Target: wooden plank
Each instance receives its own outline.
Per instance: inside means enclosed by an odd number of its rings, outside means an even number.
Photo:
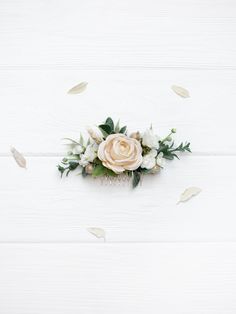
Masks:
[[[128,125],[130,132],[138,129],[143,132],[152,123],[159,136],[165,136],[173,126],[178,130],[175,138],[178,142],[187,140],[191,141],[193,153],[214,154],[236,154],[236,142],[231,139],[235,133],[235,114],[236,91],[235,87],[236,71],[161,70],[83,70],[77,71],[69,69],[64,71],[56,70],[39,70],[35,71],[27,70],[18,71],[5,70],[0,72],[0,84],[1,88],[0,97],[1,104],[0,127],[1,141],[0,154],[9,154],[9,146],[13,145],[26,154],[32,155],[55,154],[62,154],[65,150],[60,139],[64,137],[78,138],[81,131],[86,133],[86,126],[100,123],[109,115]],[[67,90],[81,81],[89,81],[88,88],[82,95],[68,95]],[[183,99],[170,90],[173,83],[185,87],[189,90],[191,98]]]
[[[236,7],[234,1],[215,1],[213,8],[212,1],[173,1],[159,1],[149,0],[144,4],[133,0],[115,2],[107,0],[96,3],[90,0],[83,3],[72,0],[68,3],[63,1],[57,2],[53,1],[33,2],[28,0],[20,1],[1,1],[0,21],[1,19],[0,37],[1,43],[0,66],[38,66],[53,65],[62,66],[67,65],[80,66],[130,66],[161,67],[236,67],[235,46],[236,29],[235,25]]]
[[[232,314],[236,313],[236,302],[235,298],[236,284],[235,264],[236,260],[236,244],[180,244],[176,244],[96,245],[85,245],[69,244],[47,245],[43,244],[37,245],[1,245],[0,250],[0,308],[2,313],[7,314],[30,313],[45,314],[71,314],[78,313],[91,314],[95,313],[102,314],[111,313],[118,314],[122,313],[153,314],[157,313],[170,314],[190,313]]]
[[[0,165],[1,180],[0,185],[0,242],[17,242],[21,241],[44,242],[72,241],[77,242],[103,242],[103,239],[98,239],[85,230],[89,227],[100,227],[107,231],[107,242],[188,241],[236,241],[235,217],[235,195],[236,157],[197,157],[185,156],[180,161],[170,162],[159,175],[145,177],[142,186],[133,191],[129,185],[102,185],[100,180],[85,178],[72,174],[67,178],[61,179],[56,168],[59,158],[55,157],[27,158],[28,164],[27,170],[18,167],[12,158],[2,157]],[[202,191],[198,196],[186,203],[176,205],[180,194],[189,186],[201,187]]]

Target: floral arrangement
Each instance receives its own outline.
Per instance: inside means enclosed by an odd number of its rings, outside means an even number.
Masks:
[[[110,117],[97,127],[87,129],[89,137],[86,142],[81,134],[79,141],[68,138],[70,150],[67,155],[58,166],[61,176],[66,172],[66,177],[72,171],[78,168],[83,177],[90,175],[94,177],[118,177],[123,174],[131,178],[133,189],[139,184],[142,174],[154,174],[160,171],[164,166],[166,160],[172,160],[177,157],[177,152],[191,152],[190,147],[190,143],[181,143],[179,146],[175,147],[172,136],[177,130],[173,128],[167,136],[162,139],[153,132],[152,126],[143,133],[137,132],[128,134],[126,126],[120,127],[119,121],[116,125]]]

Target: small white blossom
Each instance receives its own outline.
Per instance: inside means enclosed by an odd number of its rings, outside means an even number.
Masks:
[[[89,144],[86,149],[84,155],[85,153],[85,155],[91,163],[97,156],[98,145],[95,143],[92,144]]]
[[[158,149],[159,147],[159,142],[160,138],[156,135],[154,134],[152,129],[149,129],[145,131],[142,136],[142,142],[143,146],[148,146],[146,147]]]
[[[159,153],[156,159],[156,163],[159,167],[163,168],[165,164],[165,159],[163,157],[163,153],[161,153],[163,152]]]
[[[102,133],[98,127],[89,127],[88,126],[87,131],[92,139],[98,144],[99,144],[103,141],[103,137]]]
[[[148,170],[153,168],[156,164],[156,159],[157,151],[154,149],[153,148],[150,152],[143,157],[143,161],[141,165],[141,168],[149,169]]]
[[[81,155],[79,154],[83,153],[84,149],[81,145],[76,145],[75,147],[74,145],[72,152],[74,153],[72,154],[76,154]]]
[[[94,160],[97,156],[98,145],[95,143],[91,144],[89,144],[86,148],[85,153],[80,155],[80,162],[79,160],[80,165],[84,167],[89,164],[89,163],[94,161]]]
[[[82,155],[81,153],[80,158],[79,164],[83,167],[87,166],[89,163],[89,161],[88,161],[86,156],[83,154]]]

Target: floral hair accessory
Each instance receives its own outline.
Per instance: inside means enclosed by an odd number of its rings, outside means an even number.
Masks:
[[[191,152],[190,147],[190,143],[181,144],[175,147],[172,135],[176,133],[176,129],[172,129],[166,137],[162,139],[154,133],[152,127],[146,130],[144,133],[136,132],[128,134],[126,126],[120,127],[118,122],[115,126],[112,119],[108,117],[105,122],[97,127],[89,128],[87,130],[89,137],[86,142],[81,134],[79,141],[66,138],[69,142],[70,149],[66,157],[62,161],[58,168],[62,176],[65,172],[67,177],[72,170],[79,169],[83,177],[90,175],[94,177],[116,178],[125,177],[132,179],[132,185],[134,188],[139,184],[142,174],[154,174],[164,167],[166,159],[171,160],[178,157],[176,152]]]

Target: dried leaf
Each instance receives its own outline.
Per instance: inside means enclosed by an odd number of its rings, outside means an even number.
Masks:
[[[105,242],[105,237],[106,233],[105,235],[105,230],[101,228],[95,227],[89,227],[91,228],[87,228],[88,233],[89,232],[98,238],[103,238]]]
[[[13,148],[12,146],[10,150],[16,162],[20,167],[25,168],[26,168],[26,160],[21,153],[17,151],[14,147]]]
[[[188,90],[182,87],[174,85],[171,86],[173,87],[171,87],[174,92],[178,95],[183,98],[189,98],[190,96]]]
[[[76,85],[69,90],[68,93],[69,94],[78,94],[84,92],[87,87],[88,82],[87,84],[87,82],[83,82],[79,83],[78,85]]]
[[[185,202],[192,198],[194,196],[200,193],[201,191],[201,189],[197,187],[191,187],[187,188],[180,196],[180,199],[178,203],[176,204],[179,204],[181,202]]]

